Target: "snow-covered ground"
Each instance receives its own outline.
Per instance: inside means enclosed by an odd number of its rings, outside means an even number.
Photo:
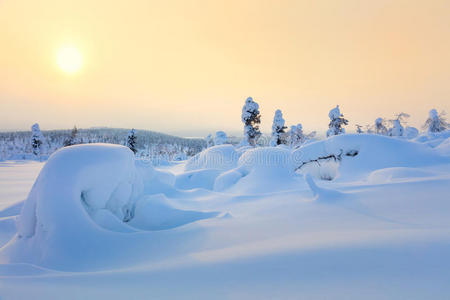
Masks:
[[[214,146],[185,162],[175,162],[157,169],[142,161],[135,161],[130,151],[125,147],[100,144],[68,147],[55,153],[46,164],[34,162],[0,162],[0,299],[298,299],[447,299],[450,294],[450,147],[448,135],[420,137],[415,141],[363,134],[338,136],[308,144],[293,152],[285,147],[235,148],[229,145]]]

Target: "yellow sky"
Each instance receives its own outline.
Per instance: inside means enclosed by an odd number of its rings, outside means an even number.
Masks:
[[[301,122],[306,131],[325,128],[328,123],[328,111],[338,103],[350,123],[350,130],[357,124],[372,123],[377,116],[391,118],[395,112],[405,111],[411,115],[410,123],[417,126],[423,123],[430,107],[450,112],[450,0],[369,1],[355,0],[268,1],[224,0],[178,1],[42,0],[38,1],[0,0],[0,129],[28,129],[33,122],[40,122],[42,129],[98,126],[131,127],[191,135],[222,129],[231,132],[241,131],[240,113],[245,97],[252,96],[260,104],[264,131],[269,131],[275,109],[282,109],[288,125]],[[81,51],[84,61],[80,72],[69,76],[59,69],[56,60],[58,48],[67,44],[73,45]]]

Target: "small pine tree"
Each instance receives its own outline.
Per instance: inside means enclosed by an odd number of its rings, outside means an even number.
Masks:
[[[360,134],[364,133],[362,129],[363,126],[361,125],[355,124],[357,125],[355,125],[357,129],[356,130],[357,133]]]
[[[287,128],[285,125],[285,121],[283,118],[282,111],[278,109],[278,110],[275,111],[274,120],[273,118],[272,132],[270,144],[272,146],[276,146],[282,144],[287,144],[287,138],[285,130]]]
[[[244,125],[244,138],[241,144],[244,145],[256,146],[257,142],[261,135],[259,128],[259,124],[261,123],[260,118],[261,118],[259,110],[259,105],[253,101],[252,97],[248,97],[242,109],[242,114],[241,118]]]
[[[441,132],[446,130],[449,128],[449,124],[446,121],[445,116],[445,112],[441,112],[439,115],[436,109],[432,109],[429,113],[429,117],[426,121],[423,127],[423,128],[428,130],[428,132],[433,133]]]
[[[136,138],[136,133],[135,129],[131,129],[127,136],[127,142],[126,144],[135,155],[137,153],[136,142],[137,136]]]
[[[348,125],[348,120],[344,118],[343,114],[340,113],[339,105],[336,106],[336,107],[331,110],[330,109],[329,116],[330,119],[329,128],[326,135],[328,137],[345,133],[345,129],[341,126],[346,125]]]
[[[31,140],[31,145],[33,154],[37,157],[39,157],[43,154],[44,142],[44,138],[40,130],[39,124],[35,123],[31,128],[32,133]]]
[[[64,141],[64,147],[73,145],[77,144],[77,138],[78,130],[76,126],[75,125],[71,132],[70,137]]]

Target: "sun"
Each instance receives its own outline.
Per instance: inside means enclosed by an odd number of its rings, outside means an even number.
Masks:
[[[83,58],[81,53],[76,47],[72,46],[62,46],[58,51],[56,60],[59,67],[62,71],[68,74],[74,74],[78,72],[81,68],[83,64]]]

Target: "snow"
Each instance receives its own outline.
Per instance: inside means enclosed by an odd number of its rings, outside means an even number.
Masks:
[[[239,158],[237,153],[235,147],[229,144],[224,145],[220,145],[211,147],[189,159],[186,164],[186,171],[196,170],[201,169],[212,169],[227,170],[232,168],[236,166],[238,158]]]
[[[66,299],[119,298],[182,299],[362,299],[445,299],[450,292],[448,281],[450,274],[450,150],[449,132],[420,135],[412,139],[370,134],[343,134],[305,144],[294,150],[284,147],[236,147],[227,144],[210,147],[186,162],[175,162],[157,167],[136,158],[127,147],[101,144],[71,146],[55,152],[46,163],[2,162],[0,168],[0,297],[7,299],[46,299],[58,297]]]

